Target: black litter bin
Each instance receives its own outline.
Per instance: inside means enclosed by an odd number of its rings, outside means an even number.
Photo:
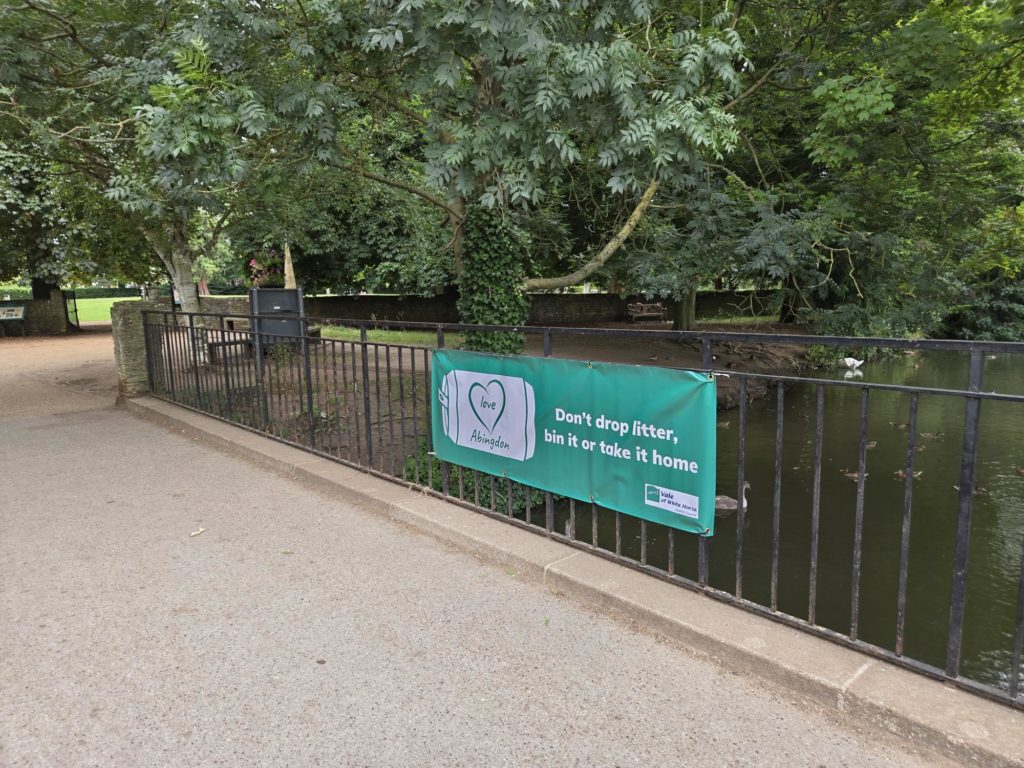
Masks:
[[[258,337],[260,345],[265,348],[274,344],[288,343],[295,344],[299,342],[304,334],[304,313],[302,289],[266,288],[254,288],[250,290],[250,311],[254,316],[254,331]]]

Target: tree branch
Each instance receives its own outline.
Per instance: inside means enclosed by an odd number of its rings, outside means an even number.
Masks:
[[[588,277],[607,262],[610,257],[617,251],[633,231],[646,211],[650,206],[660,185],[659,180],[653,178],[626,222],[616,235],[588,262],[573,273],[559,277],[529,279],[522,285],[526,291],[562,288],[577,284]]]
[[[419,197],[446,211],[454,220],[461,222],[465,217],[443,200],[429,191],[423,190],[408,183],[384,177],[372,172],[355,168],[347,168],[361,176],[387,186],[401,189]]]
[[[768,68],[762,76],[752,85],[742,93],[723,107],[723,111],[729,111],[737,104],[761,88],[767,81],[773,72],[781,66],[782,59],[780,56],[772,66]]]

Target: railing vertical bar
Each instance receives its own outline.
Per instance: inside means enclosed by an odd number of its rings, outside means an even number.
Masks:
[[[478,470],[473,470],[474,484],[474,502],[475,506],[480,507],[480,495],[481,475]]]
[[[548,534],[552,533],[554,526],[554,504],[553,495],[549,492],[545,492],[545,528]]]
[[[899,657],[903,655],[905,631],[906,600],[909,563],[909,548],[911,527],[912,489],[914,477],[914,468],[916,433],[919,395],[915,392],[911,396],[910,400],[908,424],[908,440],[904,471],[905,475],[904,498],[899,567],[899,581],[897,603],[897,618],[895,652]]]
[[[737,467],[738,501],[742,499],[745,488],[745,468],[748,384],[747,378],[740,378],[739,400],[739,425]],[[735,595],[736,599],[742,599],[743,587],[743,569],[744,537],[746,521],[746,507],[739,503],[737,514],[735,572]]]
[[[391,353],[392,347],[386,344],[384,348],[385,354],[385,370],[387,390],[388,410],[388,431],[390,443],[388,453],[390,459],[389,463],[391,476],[396,476],[395,463],[395,454],[396,444],[394,418],[394,398]]]
[[[861,408],[859,438],[856,505],[854,533],[854,544],[851,586],[851,614],[849,635],[851,640],[857,640],[859,628],[860,588],[863,550],[863,534],[864,502],[866,479],[866,463],[870,390],[863,387],[861,397]]]
[[[572,539],[576,539],[576,500],[570,497],[569,524],[569,528],[568,537]]]
[[[403,356],[404,348],[400,346],[398,348],[398,377],[399,399],[399,412],[400,426],[399,433],[402,467],[402,476],[403,480],[408,480],[407,460],[408,456],[406,445],[406,413]],[[460,497],[462,497],[461,483],[462,479],[460,472]]]
[[[709,582],[709,577],[711,553],[711,537],[701,536],[698,540],[698,584],[703,587],[707,586]],[[703,370],[709,371],[714,367],[713,342],[710,337],[701,336],[701,362]]]
[[[359,465],[363,465],[362,456],[363,451],[362,430],[360,408],[360,385],[357,379],[356,369],[358,356],[356,342],[350,342],[349,347],[351,358],[351,374],[352,410],[353,433],[356,461]]]
[[[241,370],[241,378],[247,388],[250,386],[249,381],[253,382],[251,388],[252,394],[252,424],[258,428],[266,428],[269,418],[268,390],[264,387],[257,388],[255,382],[265,375],[263,368],[265,360],[263,353],[263,346],[259,344],[257,336],[248,331],[248,335],[253,345],[253,363],[251,367],[246,367]]]
[[[366,466],[373,468],[373,452],[371,400],[368,346],[366,339],[366,330],[364,326],[360,328],[361,334],[360,348],[363,395],[363,414],[366,452],[367,458]]]
[[[489,474],[490,500],[489,508],[493,512],[497,512],[496,487],[496,476],[492,474]]]
[[[308,322],[303,320],[300,324],[300,331],[302,335],[300,346],[303,358],[303,369],[305,380],[307,417],[309,433],[309,443],[311,448],[316,449],[316,426],[314,413],[311,353],[309,339]]]
[[[816,621],[816,608],[820,515],[821,478],[822,472],[822,455],[824,420],[824,385],[818,384],[816,388],[816,414],[814,448],[811,533],[808,613],[808,622],[813,625]]]
[[[667,537],[667,572],[670,576],[675,574],[675,530],[669,527]]]
[[[513,516],[512,501],[512,489],[511,480],[507,477],[505,478],[506,494],[506,516],[511,518]],[[460,468],[460,478],[461,476],[461,466]]]
[[[381,382],[380,361],[379,356],[380,348],[380,344],[374,344],[374,380],[376,411],[374,422],[376,426],[374,438],[379,441],[378,446],[382,449],[384,440],[381,435],[382,419],[383,409],[381,399]],[[377,450],[377,454],[379,471],[384,472],[384,459],[383,450]]]
[[[615,510],[615,554],[620,557],[622,553],[622,542],[621,519],[621,513]]]
[[[415,457],[413,481],[418,485],[421,483],[420,466],[419,423],[417,385],[416,356],[416,352],[415,348],[409,348],[410,358],[411,393],[413,428],[413,438],[414,442],[413,449]],[[430,456],[426,455],[428,465],[430,461]]]
[[[523,485],[525,494],[525,506],[524,519],[527,525],[532,525],[532,488]]]
[[[325,404],[323,397],[330,390],[327,385],[326,352],[323,342],[318,339],[311,339],[311,346],[313,365],[315,411],[314,415],[318,428],[320,450],[325,453],[329,453],[327,449],[332,441],[330,429],[331,425],[329,408]]]
[[[1020,692],[1022,652],[1024,648],[1024,536],[1022,539],[1016,617],[1016,622],[1014,642],[1012,653],[1009,684],[1009,695],[1011,699],[1016,699]]]
[[[239,403],[235,412],[240,421],[250,426],[255,426],[255,402],[253,396],[247,396],[244,387],[241,382],[241,372],[243,361],[247,360],[249,355],[249,344],[248,337],[243,336],[232,328],[226,332],[232,348],[238,350],[238,353],[232,356],[229,361],[225,359],[226,367],[228,371],[228,385],[233,394],[234,401]]]
[[[342,417],[344,412],[341,404],[343,396],[338,384],[337,342],[332,339],[330,343],[331,353],[331,394],[328,400],[331,407],[332,420],[335,429],[336,449],[331,453],[340,458],[342,454],[343,438],[343,426]]]
[[[952,678],[959,677],[965,607],[973,498],[981,402],[979,398],[968,396],[966,404],[954,556],[953,579],[950,604],[949,631],[947,644],[946,675]],[[983,352],[976,348],[971,350],[968,381],[968,390],[973,393],[980,392],[983,364]]]
[[[592,501],[591,504],[591,533],[592,537],[591,542],[592,546],[599,547],[598,519],[598,511],[596,503]]]
[[[188,328],[189,334],[188,339],[192,354],[195,392],[195,406],[203,410],[203,395],[200,380],[199,342],[195,332],[194,314],[188,313]]]
[[[543,336],[543,357],[550,357],[552,353],[552,339],[550,331],[546,331]]]
[[[423,348],[423,382],[424,416],[426,420],[425,433],[427,464],[427,486],[433,489],[433,467],[434,461],[431,423],[432,415],[432,406],[430,374],[429,350]]]
[[[226,318],[222,317],[220,319],[221,348],[221,352],[223,372],[223,378],[225,390],[225,402],[227,410],[227,418],[233,421],[235,420],[235,415],[230,375],[230,351],[233,347],[231,340],[227,335],[226,326]]]
[[[173,351],[173,339],[169,330],[168,317],[165,313],[162,318],[162,326],[163,346],[165,353],[166,361],[167,383],[171,399],[175,401],[177,400],[174,372]]]
[[[647,565],[647,521],[642,518],[640,522],[641,536],[641,540],[640,561],[642,565]]]
[[[254,375],[264,384],[260,388],[262,427],[273,435],[277,430],[273,425],[281,422],[278,416],[284,412],[283,402],[287,392],[288,382],[284,356],[281,352],[281,347],[275,344],[271,336],[262,333],[257,335],[260,340],[260,353],[257,357],[257,366],[254,370]]]
[[[770,584],[770,608],[774,613],[778,608],[778,582],[780,546],[781,497],[783,449],[784,403],[784,386],[780,381],[777,386],[774,479],[774,487],[772,523],[771,571]]]

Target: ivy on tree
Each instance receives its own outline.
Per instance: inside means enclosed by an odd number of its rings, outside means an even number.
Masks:
[[[529,301],[522,287],[524,277],[523,256],[527,249],[527,241],[523,232],[512,220],[497,209],[473,205],[467,212],[464,225],[464,240],[465,246],[463,271],[459,280],[460,296],[458,303],[459,314],[464,323],[520,326],[526,324]],[[523,334],[471,332],[466,335],[464,347],[471,350],[501,354],[521,354],[524,347]]]

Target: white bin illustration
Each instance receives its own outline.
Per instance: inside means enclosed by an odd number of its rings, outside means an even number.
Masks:
[[[536,410],[533,386],[522,378],[460,370],[453,370],[446,374],[442,381],[437,395],[441,406],[442,427],[445,435],[457,445],[521,461],[531,458],[534,454],[536,438],[535,418]]]

